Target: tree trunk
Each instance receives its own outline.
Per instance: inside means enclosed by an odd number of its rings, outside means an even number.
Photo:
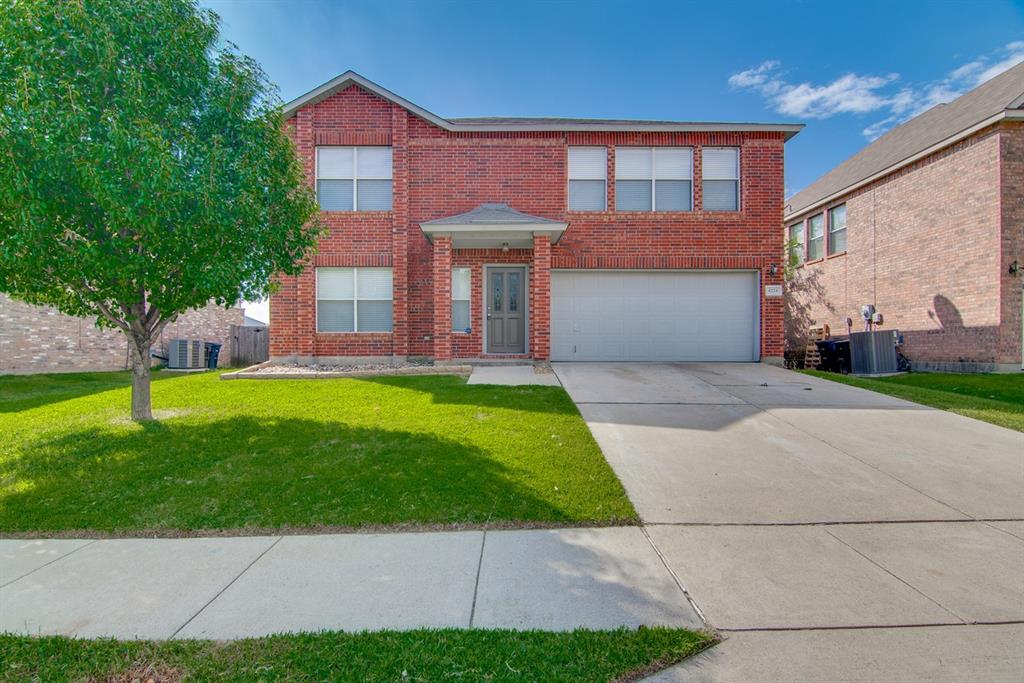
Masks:
[[[131,418],[135,421],[147,421],[153,419],[151,404],[151,372],[150,357],[151,343],[147,340],[130,339],[133,355],[131,405]]]

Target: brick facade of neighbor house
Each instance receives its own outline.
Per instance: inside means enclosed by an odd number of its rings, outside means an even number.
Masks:
[[[742,270],[757,272],[760,285],[781,283],[781,243],[777,227],[783,211],[783,146],[790,132],[768,128],[706,131],[555,130],[557,123],[534,130],[448,130],[412,111],[406,103],[387,98],[355,83],[289,111],[289,127],[312,187],[316,181],[316,148],[323,146],[390,146],[392,155],[392,211],[323,211],[321,217],[328,230],[305,272],[296,277],[281,277],[279,290],[271,298],[271,358],[285,359],[393,357],[484,358],[484,265],[519,264],[527,266],[529,319],[525,357],[541,360],[550,358],[550,290],[553,269]],[[693,149],[693,211],[651,213],[609,211],[573,212],[567,206],[567,158],[569,146],[601,146],[607,148],[607,207],[615,207],[615,149],[619,146],[685,146]],[[390,266],[393,280],[393,330],[389,332],[317,332],[316,267]],[[465,212],[490,202],[504,203],[523,213],[569,224],[555,245],[543,235],[513,248],[459,248],[445,235],[429,240],[419,224]],[[708,145],[740,149],[740,211],[703,211],[701,192],[701,151]],[[782,300],[760,296],[760,357],[781,358],[783,349]],[[472,284],[470,333],[451,331],[451,268],[470,267]]]
[[[1022,326],[1022,287],[1024,283],[1024,66],[1021,62],[951,102],[934,107],[890,131],[789,199],[783,226],[788,235],[803,224],[805,238],[811,217],[824,215],[825,257],[799,267],[787,290],[787,343],[795,350],[802,347],[809,325],[829,324],[834,335],[845,334],[847,316],[854,321],[853,330],[862,330],[861,305],[872,304],[884,317],[883,329],[897,329],[904,335],[904,352],[915,369],[975,372],[1020,371],[1024,362]],[[828,254],[830,209],[846,206],[846,249],[843,253]]]
[[[798,269],[789,287],[801,312],[787,330],[790,345],[799,348],[804,342],[807,326],[828,323],[834,335],[846,334],[845,318],[854,319],[854,332],[863,329],[860,311],[862,304],[873,304],[884,317],[883,329],[898,329],[904,334],[904,352],[917,369],[968,371],[1020,370],[1022,361],[1021,276],[1009,273],[1011,262],[1024,260],[1024,122],[1005,122],[984,129],[957,143],[809,212],[808,216],[824,212],[827,240],[829,208],[845,204],[847,216],[847,251],[808,263]]]
[[[123,332],[97,328],[92,319],[64,315],[51,307],[30,305],[0,294],[0,373],[11,374],[124,370],[130,368],[127,342]],[[159,351],[171,339],[197,339],[224,344],[219,357],[219,365],[227,366],[230,356],[230,325],[242,325],[243,313],[241,308],[226,309],[212,305],[202,309],[188,312],[166,327],[154,349]]]

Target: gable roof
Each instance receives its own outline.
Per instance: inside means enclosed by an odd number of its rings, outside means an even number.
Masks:
[[[786,202],[786,218],[794,218],[859,187],[958,141],[974,132],[1005,118],[1024,118],[1024,63],[1020,63],[949,103],[936,106],[888,132],[836,167]]]
[[[417,116],[445,130],[454,132],[531,131],[614,131],[679,132],[708,132],[712,131],[735,132],[782,132],[786,141],[803,129],[803,124],[783,124],[624,120],[616,119],[549,118],[517,117],[512,118],[498,117],[445,119],[391,92],[353,71],[348,71],[284,105],[284,118],[291,118],[299,109],[322,100],[353,85],[363,89],[400,106]]]

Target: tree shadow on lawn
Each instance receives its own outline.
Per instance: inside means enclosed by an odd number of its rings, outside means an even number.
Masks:
[[[539,385],[507,385],[467,384],[465,378],[456,376],[383,376],[356,380],[428,393],[432,395],[432,401],[437,404],[466,405],[571,415],[578,415],[578,409],[562,387]]]
[[[130,388],[131,372],[115,371],[113,372],[79,373],[55,373],[24,375],[0,375],[0,413],[13,413],[113,390]],[[183,377],[183,374],[167,371],[154,371],[151,376],[153,383],[164,380]],[[126,412],[131,406],[127,397],[124,404]]]
[[[528,478],[477,448],[419,433],[350,427],[342,422],[237,417],[198,423],[187,418],[119,428],[92,427],[26,444],[0,471],[0,532],[83,530],[117,532],[133,530],[179,531],[223,529],[412,524],[477,524],[495,520],[576,521],[554,501],[541,499],[522,482]]]

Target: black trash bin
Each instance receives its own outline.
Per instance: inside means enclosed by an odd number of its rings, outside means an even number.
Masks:
[[[210,342],[206,342],[205,347],[207,358],[207,369],[217,369],[219,354],[222,344]]]
[[[848,340],[834,339],[815,341],[821,360],[819,368],[824,371],[844,374],[848,374],[851,370],[850,345]]]

